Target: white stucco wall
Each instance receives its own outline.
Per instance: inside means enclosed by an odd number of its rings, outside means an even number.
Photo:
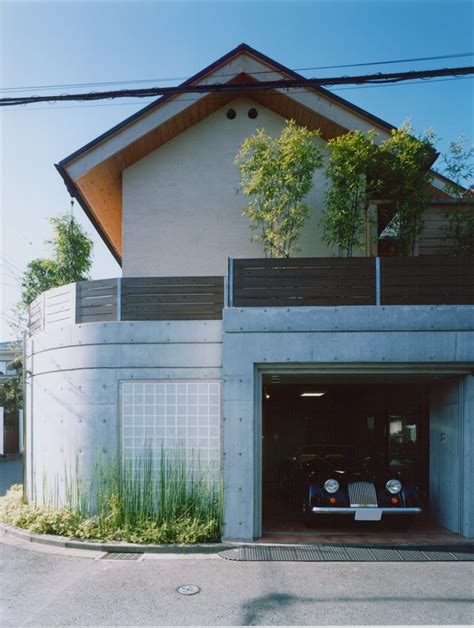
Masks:
[[[247,200],[239,190],[240,174],[234,160],[244,139],[262,127],[272,135],[279,135],[285,124],[285,119],[247,98],[238,98],[127,169],[123,173],[123,276],[221,275],[226,272],[228,257],[263,257],[262,245],[250,242],[251,232],[248,218],[242,215]],[[306,200],[313,211],[303,231],[300,246],[302,256],[322,256],[333,254],[321,241],[321,229],[318,224],[326,183],[322,169],[314,175],[314,188]],[[238,113],[234,120],[227,119],[226,112],[231,106]],[[246,113],[253,107],[257,109],[258,117],[252,121]],[[324,140],[318,140],[321,146],[325,146]]]

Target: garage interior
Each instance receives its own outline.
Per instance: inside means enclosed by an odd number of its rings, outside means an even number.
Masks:
[[[433,390],[439,381],[431,376],[340,376],[265,374],[262,378],[262,536],[295,535],[305,538],[311,535],[319,536],[405,534],[416,535],[451,534],[430,511],[430,482],[436,481],[436,474],[443,472],[440,464],[430,465],[430,412],[430,407],[433,403]],[[323,445],[343,449],[350,446],[359,458],[382,456],[392,469],[401,468],[413,478],[421,490],[423,513],[408,527],[394,519],[383,518],[380,522],[354,521],[352,517],[332,517],[319,520],[310,527],[304,522],[301,504],[295,506],[281,488],[281,465],[299,455],[303,447]]]

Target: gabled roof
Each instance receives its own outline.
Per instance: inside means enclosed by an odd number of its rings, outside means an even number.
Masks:
[[[118,262],[121,263],[121,212],[122,208],[121,175],[123,170],[240,95],[247,96],[287,118],[293,118],[298,123],[313,129],[320,129],[323,137],[329,139],[354,128],[376,128],[382,136],[388,136],[394,126],[340,97],[321,87],[309,87],[289,95],[283,90],[200,94],[190,105],[188,99],[177,94],[162,96],[59,162],[56,166],[72,196],[77,199]],[[184,82],[185,86],[221,82],[225,73],[229,83],[240,83],[278,78],[304,78],[299,74],[243,43]],[[438,187],[442,188],[441,179],[448,181],[439,175],[440,181]]]

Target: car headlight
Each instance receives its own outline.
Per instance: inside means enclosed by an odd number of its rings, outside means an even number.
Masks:
[[[338,481],[334,479],[328,479],[324,484],[324,489],[329,493],[336,493],[339,489],[340,486]]]
[[[390,479],[386,484],[386,489],[392,494],[398,494],[402,490],[402,486],[400,481],[396,479]]]

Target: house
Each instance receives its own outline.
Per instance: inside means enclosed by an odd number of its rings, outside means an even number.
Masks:
[[[16,375],[16,369],[12,368],[11,364],[15,358],[15,352],[11,342],[0,342],[0,380]]]
[[[160,98],[57,164],[58,171],[122,267],[123,277],[69,285],[46,292],[31,306],[31,335],[27,343],[27,387],[26,426],[28,499],[41,501],[44,476],[62,483],[65,467],[78,455],[82,470],[91,469],[98,451],[129,460],[140,455],[148,438],[157,452],[181,443],[224,478],[224,534],[227,539],[251,539],[261,537],[280,463],[302,445],[341,439],[367,449],[381,448],[392,461],[413,463],[429,498],[429,509],[434,522],[460,535],[474,536],[474,463],[471,455],[474,435],[474,293],[465,273],[474,271],[473,260],[437,256],[443,249],[440,227],[445,210],[452,205],[445,178],[433,173],[432,196],[416,258],[379,257],[370,243],[352,259],[336,259],[323,242],[318,221],[324,200],[324,179],[317,173],[308,201],[313,211],[301,239],[301,257],[286,260],[265,260],[258,245],[250,241],[234,158],[243,140],[260,127],[277,135],[288,118],[321,132],[320,144],[350,129],[376,129],[383,140],[393,127],[384,121],[324,89],[304,88],[296,90],[180,94]],[[243,43],[187,81],[186,85],[204,85],[225,80],[234,87],[243,82],[292,78],[295,73]],[[320,405],[308,400],[305,392],[317,391]]]
[[[22,451],[21,435],[22,433],[22,411],[17,407],[17,403],[14,400],[6,399],[2,393],[0,396],[0,454],[10,454]],[[15,361],[18,348],[15,342],[0,342],[0,387],[8,380],[12,380],[17,374],[17,370],[12,363]]]

